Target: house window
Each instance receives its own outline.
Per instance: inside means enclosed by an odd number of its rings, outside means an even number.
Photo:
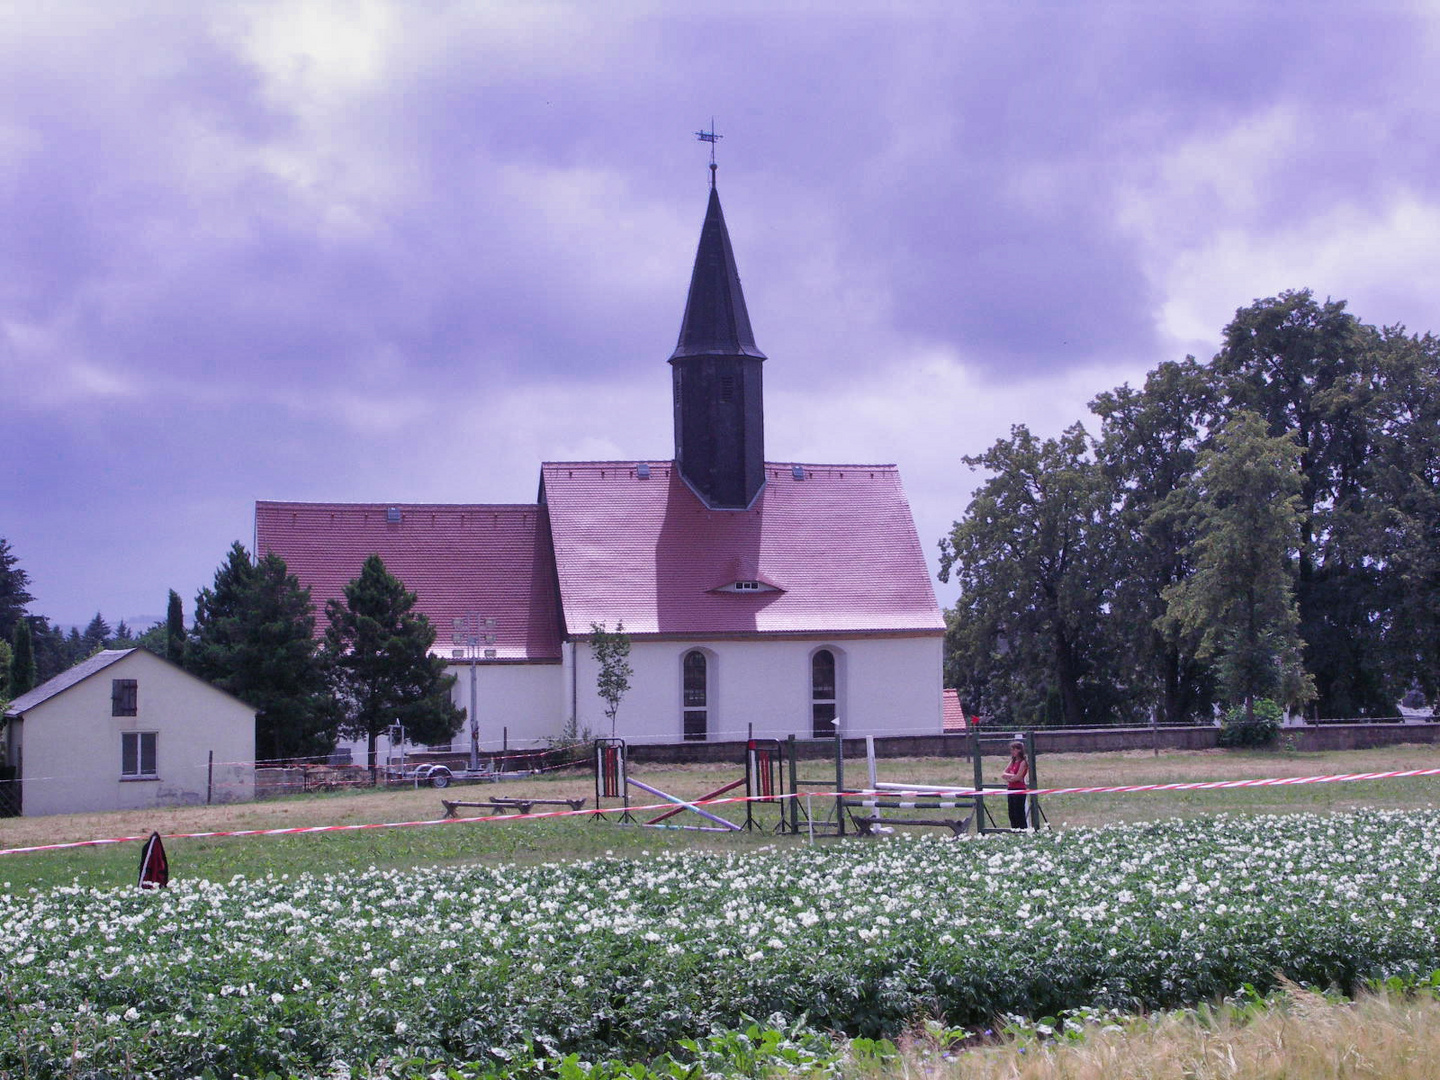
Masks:
[[[122,744],[122,779],[156,778],[158,774],[157,767],[157,732],[126,732],[121,734]]]
[[[707,738],[708,662],[705,652],[693,650],[684,655],[682,662],[682,706],[683,738],[687,741],[703,741]]]
[[[812,655],[812,737],[817,738],[833,738],[837,731],[836,658],[830,649],[820,649]]]
[[[129,679],[113,679],[112,684],[112,716],[136,716],[138,708],[138,685],[137,680]]]

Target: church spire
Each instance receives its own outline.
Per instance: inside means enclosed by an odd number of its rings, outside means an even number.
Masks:
[[[762,363],[766,357],[755,344],[732,249],[714,181],[715,167],[712,159],[709,200],[697,252],[678,343],[669,360],[672,367],[676,464],[681,476],[710,509],[746,509],[764,486]]]
[[[732,249],[714,180],[713,163],[708,206],[695,261],[679,339],[671,360],[692,356],[715,355],[748,356],[764,360],[765,356],[755,344]]]

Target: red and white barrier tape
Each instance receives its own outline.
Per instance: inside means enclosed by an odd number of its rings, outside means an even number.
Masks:
[[[1373,772],[1219,781],[1184,781],[1150,784],[1043,788],[1016,790],[995,787],[981,789],[956,787],[922,786],[876,790],[795,792],[771,796],[735,796],[689,802],[694,807],[750,802],[770,802],[795,798],[945,798],[1017,794],[1048,795],[1135,793],[1228,789],[1440,776],[1440,767]],[[453,825],[585,816],[626,811],[633,813],[675,809],[675,803],[661,802],[652,804],[548,811],[526,814],[505,813],[464,818],[446,818],[397,822],[329,825],[167,834],[162,838],[168,840],[278,836],[443,825]],[[150,834],[0,849],[0,856],[137,842],[148,839]]]

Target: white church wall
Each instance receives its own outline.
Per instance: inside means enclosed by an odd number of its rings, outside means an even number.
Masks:
[[[938,635],[919,637],[827,638],[780,638],[727,641],[634,641],[629,660],[634,673],[617,715],[616,734],[634,742],[683,742],[682,661],[687,652],[698,648],[707,655],[707,740],[714,741],[744,739],[751,724],[756,738],[812,737],[811,657],[820,648],[829,648],[837,658],[837,708],[843,735],[939,734],[942,729],[942,638]],[[583,642],[576,653],[575,691],[580,725],[596,737],[612,733],[596,688],[598,667]]]
[[[479,725],[479,745],[482,750],[500,749],[503,743],[513,749],[527,749],[546,745],[547,741],[560,736],[568,713],[563,678],[565,670],[561,664],[487,664],[482,661],[476,668],[476,714]],[[467,712],[467,718],[451,744],[457,748],[469,749],[470,664],[455,664],[446,670],[458,678],[451,694],[456,705]]]
[[[544,746],[561,735],[568,710],[567,684],[561,664],[498,664],[481,662],[476,669],[475,690],[480,750],[486,752],[507,748],[528,749]],[[471,699],[470,664],[458,663],[447,665],[446,673],[457,677],[450,696],[455,705],[467,715],[450,743],[422,747],[410,742],[393,745],[384,733],[377,737],[377,765],[400,764],[408,753],[417,749],[444,750],[469,753],[470,745],[469,711]],[[366,740],[339,739],[335,748],[340,757],[360,766],[366,763]]]

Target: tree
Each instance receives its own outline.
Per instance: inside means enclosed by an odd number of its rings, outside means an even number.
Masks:
[[[178,593],[172,589],[168,594],[167,615],[165,625],[165,657],[175,664],[184,666],[186,635],[184,625],[182,601]]]
[[[1189,484],[1206,429],[1213,421],[1217,399],[1209,376],[1191,356],[1181,363],[1162,363],[1148,375],[1143,391],[1124,386],[1098,396],[1089,407],[1103,421],[1095,454],[1107,484],[1107,565],[1096,570],[1107,583],[1107,606],[1125,617],[1111,620],[1112,636],[1104,645],[1134,665],[1150,707],[1169,723],[1181,723],[1205,712],[1212,696],[1208,665],[1196,655],[1197,639],[1166,619],[1165,590],[1191,573],[1188,551],[1195,536],[1187,515],[1170,512],[1172,496]]]
[[[606,703],[605,714],[611,723],[611,738],[615,736],[618,709],[621,701],[630,688],[630,677],[634,674],[628,660],[632,641],[624,632],[623,621],[619,621],[614,632],[608,632],[604,623],[591,623],[590,652],[598,665],[597,692]]]
[[[376,737],[394,724],[404,725],[408,739],[420,743],[446,743],[458,729],[466,714],[455,706],[450,694],[456,677],[445,674],[446,660],[429,654],[437,633],[426,618],[412,611],[417,597],[389,572],[379,555],[368,556],[358,577],[344,586],[345,601],[328,600],[326,612],[329,625],[325,633],[325,658],[341,717],[341,730],[349,737],[367,740],[367,760],[372,773],[376,766]]]
[[[37,686],[37,670],[30,624],[27,619],[21,619],[15,626],[9,676],[8,695],[12,701]]]
[[[13,649],[11,643],[0,639],[0,706],[6,705],[13,696],[10,692],[13,660]],[[4,721],[0,718],[0,727],[3,727]],[[0,707],[0,714],[3,714],[3,707]]]
[[[1126,692],[1098,645],[1104,631],[1103,582],[1092,564],[1102,545],[1096,543],[1105,506],[1103,483],[1083,427],[1076,424],[1056,439],[1038,440],[1024,425],[1013,426],[1009,440],[1001,440],[983,454],[962,459],[972,468],[984,467],[992,473],[941,545],[941,581],[954,575],[962,591],[949,625],[949,681],[962,689],[962,699],[1006,722],[1057,720],[1076,725],[1104,718],[1114,722]]]
[[[1377,575],[1387,699],[1396,700],[1416,686],[1433,702],[1440,691],[1440,340],[1430,334],[1410,336],[1399,326],[1382,331],[1382,357],[1376,391],[1378,417],[1374,429],[1372,483],[1367,493],[1365,551],[1384,570]]]
[[[105,647],[112,637],[112,630],[108,623],[98,611],[80,636],[83,643],[83,652],[82,659]]]
[[[245,547],[236,541],[215,575],[213,585],[197,594],[193,635],[184,652],[188,670],[256,707],[256,754],[261,761],[327,754],[334,746],[337,721],[323,663],[318,653],[309,589],[302,589],[281,558],[271,553],[255,564]],[[178,597],[172,590],[166,628],[168,653],[172,621],[178,613]]]
[[[25,618],[31,632],[36,672],[36,684],[43,683],[71,666],[70,649],[64,634],[43,616],[30,615]],[[75,635],[78,642],[78,630]]]
[[[1307,668],[1316,674],[1319,707],[1332,717],[1390,713],[1394,702],[1387,701],[1377,635],[1379,589],[1374,561],[1355,545],[1364,534],[1363,516],[1372,463],[1378,334],[1346,311],[1345,301],[1318,302],[1308,290],[1288,291],[1240,309],[1225,330],[1224,345],[1211,364],[1229,413],[1248,408],[1263,417],[1272,437],[1291,432],[1298,448],[1300,533],[1296,562],[1296,594]]]
[[[1294,594],[1294,560],[1305,512],[1301,500],[1300,449],[1293,435],[1269,436],[1264,418],[1248,409],[1235,412],[1216,435],[1215,444],[1198,454],[1195,477],[1186,491],[1176,493],[1175,500],[1187,504],[1197,533],[1190,552],[1195,570],[1165,591],[1169,618],[1181,631],[1199,635],[1198,655],[1216,658],[1219,682],[1231,701],[1242,701],[1251,722],[1256,697],[1281,697],[1289,705],[1303,704],[1314,696],[1314,684],[1303,668],[1298,606]]]
[[[29,578],[27,572],[17,567],[17,559],[12,552],[8,541],[0,536],[0,638],[12,639],[17,624],[24,618],[26,606],[35,598],[28,592]]]

